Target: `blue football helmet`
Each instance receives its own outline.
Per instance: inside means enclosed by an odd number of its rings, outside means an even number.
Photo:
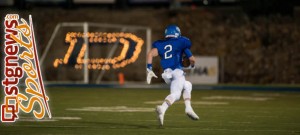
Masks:
[[[165,38],[173,37],[177,38],[181,36],[181,33],[179,27],[175,25],[168,25],[166,29],[165,30]]]

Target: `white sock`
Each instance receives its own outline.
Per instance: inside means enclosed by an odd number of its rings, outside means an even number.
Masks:
[[[184,86],[183,97],[185,104],[186,109],[185,109],[186,111],[193,110],[191,106],[191,97],[192,85],[189,81],[185,81]]]
[[[191,104],[191,103],[190,99],[187,99],[184,101],[185,103],[186,110],[188,110],[192,109]]]
[[[164,113],[166,113],[164,112],[168,109],[169,105],[165,100],[161,106],[163,114]]]

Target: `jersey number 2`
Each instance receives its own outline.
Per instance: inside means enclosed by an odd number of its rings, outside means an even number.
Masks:
[[[172,54],[169,53],[172,51],[172,46],[171,45],[167,45],[163,48],[167,51],[163,54],[165,55],[165,59],[167,59],[172,58]]]

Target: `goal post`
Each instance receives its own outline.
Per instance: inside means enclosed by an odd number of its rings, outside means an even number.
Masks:
[[[86,84],[113,83],[118,83],[118,74],[124,74],[126,82],[145,82],[146,74],[145,75],[146,53],[150,50],[151,44],[151,29],[148,27],[113,24],[94,23],[84,22],[66,22],[57,24],[44,51],[40,60],[44,74],[46,83],[82,83]]]

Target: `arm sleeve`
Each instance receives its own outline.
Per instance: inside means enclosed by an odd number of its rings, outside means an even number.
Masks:
[[[192,56],[193,56],[191,51],[189,51],[191,50],[187,48],[184,50],[184,53],[188,59],[189,58]]]
[[[190,40],[187,38],[185,38],[185,47],[189,49],[190,49],[192,44]]]

